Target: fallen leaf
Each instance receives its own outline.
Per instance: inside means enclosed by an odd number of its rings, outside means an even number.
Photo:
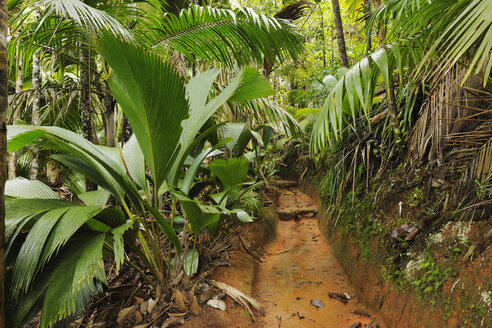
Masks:
[[[356,309],[353,313],[364,317],[370,318],[372,316],[369,313],[364,310],[360,309]]]
[[[141,315],[140,311],[137,310],[135,313],[135,319],[136,323],[138,323],[142,322],[143,318],[142,313]]]
[[[180,311],[185,312],[189,311],[188,310],[185,304],[183,295],[182,294],[179,290],[176,290],[175,299],[177,305]]]
[[[133,327],[136,328],[148,328],[146,327],[150,326],[151,323],[148,323],[140,325]]]
[[[215,288],[208,288],[202,292],[199,298],[200,303],[204,303],[210,299],[213,298],[220,293],[220,290]]]
[[[170,327],[184,324],[185,320],[183,318],[175,317],[169,317],[169,318],[165,320],[161,327],[162,328],[166,328]]]
[[[318,308],[323,308],[324,306],[323,302],[320,300],[310,300],[310,304],[315,307]]]
[[[350,300],[350,296],[346,293],[341,293],[331,292],[327,294],[329,295],[328,296],[333,299],[337,300],[343,303],[344,304],[348,304],[346,303]]]
[[[140,304],[140,311],[142,314],[146,314],[147,312],[148,304],[150,303],[146,302],[144,302]]]
[[[157,303],[157,300],[153,300],[151,297],[147,302],[148,303],[147,308],[147,313],[151,314]]]
[[[209,299],[207,302],[208,305],[214,308],[221,309],[219,310],[225,311],[226,309],[226,305],[224,301],[215,299]]]
[[[121,310],[118,314],[117,319],[117,323],[120,324],[129,316],[136,307],[134,306],[132,306]]]
[[[136,302],[136,304],[142,304],[144,301],[144,299],[139,297],[137,297],[135,296],[134,298]]]
[[[357,323],[352,325],[347,328],[361,328],[362,326],[363,325],[359,322]]]
[[[195,296],[193,295],[192,301],[191,304],[191,310],[195,315],[199,315],[201,311],[201,309]]]

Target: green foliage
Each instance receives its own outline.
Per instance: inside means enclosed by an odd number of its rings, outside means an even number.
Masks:
[[[428,252],[424,261],[420,263],[418,268],[420,274],[418,278],[410,283],[416,287],[418,293],[422,294],[429,293],[438,293],[443,283],[447,280],[450,275],[452,271],[452,267],[443,268],[435,263],[434,256]]]
[[[187,9],[181,11],[179,15],[165,14],[157,29],[163,33],[154,47],[161,48],[170,47],[180,52],[193,62],[197,58],[203,60],[216,60],[232,67],[236,62],[242,65],[254,63],[262,63],[265,57],[271,64],[277,59],[281,61],[291,58],[295,58],[303,49],[302,40],[290,23],[284,20],[280,20],[259,14],[249,8],[240,8],[232,10],[192,5]]]
[[[166,178],[174,159],[174,155],[177,151],[177,146],[182,130],[181,122],[188,117],[188,102],[185,97],[185,88],[182,79],[174,69],[159,56],[137,45],[118,40],[106,33],[102,38],[100,44],[101,53],[112,69],[109,84],[112,92],[132,126],[147,164],[152,173],[155,188],[159,188]]]
[[[6,228],[7,242],[6,261],[12,268],[7,282],[9,303],[8,310],[11,314],[8,318],[8,326],[17,327],[27,322],[39,309],[44,308],[41,317],[41,326],[45,327],[80,312],[88,299],[102,290],[102,284],[106,283],[103,261],[103,248],[107,233],[125,223],[125,217],[119,209],[102,206],[83,206],[52,199],[34,190],[26,191],[22,196],[39,198],[7,198],[6,203]],[[124,249],[119,249],[115,256],[121,257]],[[38,186],[43,183],[38,181],[33,183]],[[17,308],[15,304],[23,304]]]

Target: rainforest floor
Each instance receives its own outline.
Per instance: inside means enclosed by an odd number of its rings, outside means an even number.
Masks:
[[[185,327],[313,327],[340,328],[379,327],[378,323],[359,300],[340,264],[333,254],[331,249],[318,228],[317,209],[311,198],[304,194],[292,183],[284,181],[277,191],[277,212],[280,219],[277,226],[275,238],[261,247],[257,240],[255,252],[247,251],[255,256],[255,266],[248,259],[248,254],[239,248],[230,258],[231,267],[221,270],[214,274],[214,279],[227,283],[252,295],[263,306],[263,313],[255,312],[255,322],[251,319],[246,311],[229,300],[226,310],[214,309],[207,305],[201,315],[185,322]]]

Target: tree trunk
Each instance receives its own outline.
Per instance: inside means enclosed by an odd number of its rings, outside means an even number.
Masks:
[[[82,120],[82,129],[83,137],[92,142],[93,141],[92,120],[92,106],[90,88],[90,56],[89,51],[83,44],[80,49],[80,58],[81,62],[80,69],[80,78],[81,92],[80,97]],[[85,180],[86,186],[86,191],[92,191],[97,190],[97,185],[88,179]]]
[[[106,136],[106,145],[109,147],[115,147],[116,144],[115,139],[115,102],[113,97],[108,88],[106,94],[103,99],[103,103],[105,111],[105,116],[103,119],[105,120]]]
[[[384,43],[386,36],[386,31],[382,22],[379,27],[378,37],[380,45]],[[379,8],[381,5],[381,0],[374,0],[374,5],[375,9]]]
[[[326,49],[325,34],[324,19],[323,14],[324,14],[322,9],[320,6],[321,29],[322,35],[322,46],[323,64],[323,69],[326,69]]]
[[[7,172],[6,161],[7,157],[6,136],[7,129],[6,126],[6,117],[8,105],[8,75],[7,52],[7,26],[8,22],[7,1],[3,0],[0,3],[0,328],[5,328],[5,264],[4,257],[5,235],[5,205],[4,190]]]
[[[32,116],[32,125],[37,125],[39,122],[40,95],[40,68],[39,64],[40,58],[40,50],[37,50],[33,56],[32,71],[32,85],[33,93]],[[33,159],[31,165],[30,179],[35,181],[38,177],[39,165],[39,160],[38,147],[36,144],[33,148]]]
[[[123,118],[121,136],[121,147],[128,141],[132,134],[132,129],[125,115],[123,113]]]
[[[340,10],[339,1],[337,0],[332,0],[332,7],[337,35],[338,47],[340,55],[340,60],[342,67],[344,67],[348,68],[348,60],[346,52],[345,41],[342,22]]]
[[[366,26],[367,28],[367,23],[369,19],[369,17],[371,13],[371,1],[369,0],[364,0],[363,8],[364,12],[365,22],[366,20]],[[371,30],[368,29],[366,32],[366,56],[370,53],[372,49],[371,36]]]
[[[388,96],[388,107],[393,128],[393,130],[395,134],[395,140],[398,147],[399,149],[401,146],[401,138],[400,123],[398,117],[398,109],[396,101],[394,86],[391,76],[390,77],[389,90],[387,90]]]
[[[16,94],[20,93],[23,89],[23,61],[22,54],[17,45],[16,56],[18,62],[18,66],[16,82],[16,89],[15,87]],[[16,170],[17,156],[17,152],[15,152],[10,154],[8,168],[8,178],[11,179],[16,178]],[[16,124],[16,122],[20,119],[21,115],[21,105],[16,103],[16,106],[12,107],[13,112],[12,117],[12,124]]]

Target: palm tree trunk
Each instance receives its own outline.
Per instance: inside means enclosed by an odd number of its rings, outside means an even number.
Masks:
[[[6,117],[8,105],[8,75],[7,52],[7,25],[8,21],[7,0],[2,0],[0,3],[0,328],[5,328],[5,294],[4,290],[5,284],[5,264],[4,257],[5,235],[5,205],[4,190],[7,172],[6,161],[7,157],[6,136],[7,131],[6,124]]]
[[[23,88],[23,63],[22,54],[17,45],[16,55],[18,66],[16,82],[16,89],[15,87],[16,94],[22,92]],[[8,176],[10,180],[16,177],[16,173],[17,153],[15,152],[10,154],[8,167]],[[21,113],[21,106],[14,106],[13,109],[12,120],[12,124],[16,124],[16,122],[20,119]]]
[[[323,69],[326,69],[326,47],[325,36],[324,17],[324,13],[321,7],[320,8],[321,27],[322,47],[323,66]]]
[[[339,1],[337,0],[332,0],[332,7],[337,35],[338,47],[340,55],[340,60],[342,67],[344,67],[348,68],[348,58],[347,58],[345,42],[343,27],[340,10]]]
[[[130,138],[132,134],[132,129],[125,115],[123,113],[123,119],[121,131],[121,144],[122,148],[123,146]]]
[[[105,116],[103,119],[105,120],[106,136],[106,145],[110,147],[115,147],[116,143],[115,142],[115,102],[113,97],[108,88],[106,94],[103,99],[103,103],[105,111]]]
[[[366,25],[367,27],[367,24],[369,17],[371,13],[371,1],[369,0],[364,0],[363,8],[365,17]],[[366,32],[366,56],[370,53],[372,49],[371,38],[371,32],[372,31],[368,30]]]
[[[92,142],[93,141],[92,120],[92,104],[90,90],[90,56],[89,51],[83,44],[80,49],[80,59],[81,63],[80,68],[80,79],[81,89],[80,100],[81,104],[82,124],[82,131],[84,138]],[[88,179],[85,180],[86,186],[86,191],[92,191],[97,190],[97,185]]]
[[[32,88],[34,91],[33,95],[32,116],[32,125],[37,125],[39,122],[40,95],[40,68],[39,64],[40,56],[40,50],[37,50],[33,56],[32,71]],[[38,147],[35,145],[33,148],[33,159],[31,165],[30,179],[35,181],[38,177],[39,165],[39,160]]]
[[[381,23],[379,29],[378,37],[380,45],[384,43],[386,36],[386,31],[383,25],[383,23]],[[381,0],[374,0],[374,5],[375,9],[379,8],[381,5]]]
[[[389,90],[387,90],[388,96],[388,107],[393,128],[393,130],[395,134],[395,140],[398,147],[399,148],[401,147],[402,141],[401,143],[401,138],[400,123],[398,117],[398,109],[396,101],[394,86],[391,76],[390,77]]]

